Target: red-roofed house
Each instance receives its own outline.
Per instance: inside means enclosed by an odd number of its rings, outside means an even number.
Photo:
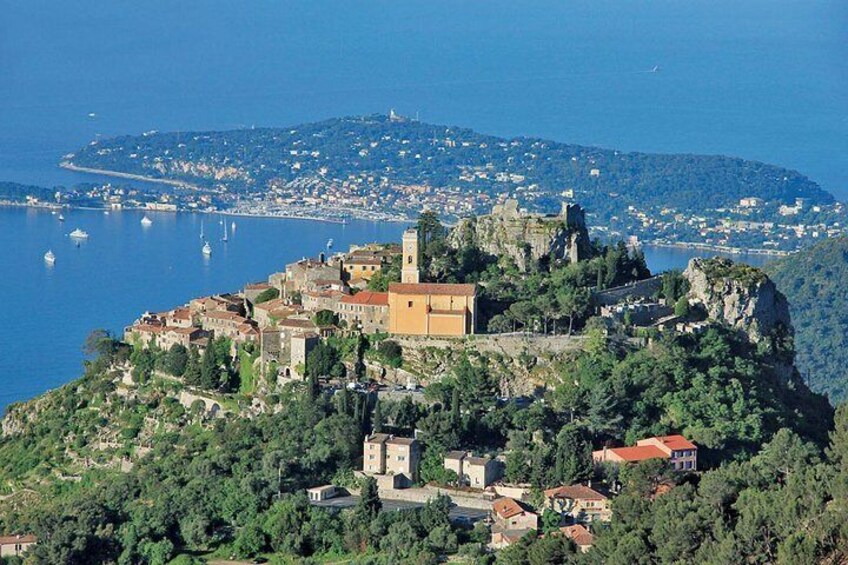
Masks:
[[[658,458],[669,459],[674,470],[691,471],[697,470],[697,447],[681,435],[672,435],[647,438],[637,441],[637,446],[614,448],[605,448],[593,452],[593,458],[596,463],[610,462],[615,463],[629,463]]]
[[[519,502],[511,498],[506,497],[495,500],[492,510],[493,523],[492,528],[491,545],[495,548],[500,548],[510,545],[528,533],[538,529],[538,515],[528,509]]]
[[[388,304],[388,293],[363,290],[356,294],[342,297],[336,307],[335,312],[341,321],[346,322],[349,329],[359,328],[364,333],[386,332],[388,328],[389,309]]]
[[[605,522],[610,521],[612,515],[609,498],[587,486],[576,484],[568,486],[562,486],[550,489],[544,491],[545,506],[558,513],[572,523],[584,522],[583,523],[598,521]]]
[[[594,540],[594,536],[583,526],[579,524],[562,527],[559,531],[566,537],[572,540],[580,552],[585,553],[592,547]]]
[[[13,535],[9,536],[0,536],[0,558],[13,557],[21,557],[29,548],[37,543],[37,538],[33,535]]]

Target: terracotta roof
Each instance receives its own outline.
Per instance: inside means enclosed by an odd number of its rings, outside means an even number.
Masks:
[[[649,439],[655,439],[672,450],[686,450],[697,449],[697,447],[691,442],[681,435],[672,435],[668,436],[658,436],[654,438],[646,438]],[[647,440],[640,440],[641,441],[636,443],[638,444]]]
[[[169,331],[174,333],[190,335],[203,329],[195,327],[191,327],[173,327],[169,328]]]
[[[348,304],[370,305],[377,306],[388,306],[388,293],[382,292],[376,292],[364,290],[352,295],[344,296],[341,300],[341,302]]]
[[[205,318],[209,318],[227,320],[233,320],[237,319],[244,320],[246,319],[234,312],[226,311],[212,311],[204,314]]]
[[[23,544],[36,543],[37,540],[36,536],[29,534],[24,535],[20,535],[0,536],[0,545],[5,545],[22,543]]]
[[[174,319],[191,319],[191,313],[189,309],[185,308],[180,308],[174,310],[171,315]]]
[[[606,500],[607,497],[591,488],[580,484],[566,486],[561,486],[543,491],[546,498],[564,498],[586,500]]]
[[[255,304],[254,305],[254,311],[258,309],[261,310],[269,311],[286,306],[285,299],[281,298],[277,298]]]
[[[324,290],[322,291],[307,291],[302,293],[303,296],[308,296],[312,298],[340,298],[347,295],[339,290]]]
[[[422,294],[437,295],[476,296],[476,284],[452,284],[430,283],[421,283],[417,284],[411,283],[390,283],[388,293],[422,295]]]
[[[515,500],[511,498],[506,497],[496,500],[493,504],[493,510],[497,515],[503,519],[507,519],[525,512],[524,508]]]
[[[247,284],[245,287],[246,290],[266,290],[272,287],[269,283],[260,282],[262,283],[255,283]]]
[[[606,451],[613,453],[624,461],[631,462],[640,461],[657,458],[669,458],[668,454],[663,451],[659,448],[654,446],[634,446],[630,447],[610,448]]]
[[[347,263],[352,264],[378,265],[382,265],[383,261],[381,257],[375,256],[358,254],[350,257],[344,261]]]
[[[166,328],[160,325],[141,324],[139,325],[133,326],[133,330],[141,332],[158,333],[166,332]]]
[[[562,527],[559,531],[569,538],[578,546],[592,546],[595,537],[583,526],[579,524]]]

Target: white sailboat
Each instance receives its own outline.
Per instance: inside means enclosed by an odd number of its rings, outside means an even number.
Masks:
[[[143,218],[141,220],[141,225],[147,227],[151,226],[153,224],[153,220],[151,219],[145,214]]]
[[[60,222],[64,222],[65,220],[65,218],[63,214],[59,214],[58,218]]]
[[[88,233],[83,230],[79,228],[76,228],[76,229],[71,232],[70,232],[69,236],[74,239],[88,239],[89,235]]]
[[[203,255],[209,257],[212,253],[212,249],[208,242],[206,242],[202,248],[202,251]]]
[[[49,265],[53,265],[55,263],[56,259],[55,255],[53,254],[52,250],[49,250],[45,253],[44,258],[45,262]]]

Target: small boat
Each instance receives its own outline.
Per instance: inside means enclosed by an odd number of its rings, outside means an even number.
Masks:
[[[88,233],[83,230],[79,228],[74,229],[69,235],[71,238],[78,239],[88,239],[89,235]]]
[[[55,215],[58,213],[54,210],[51,210],[51,215]]]
[[[202,250],[203,255],[209,257],[207,256],[211,256],[212,252],[212,249],[208,242],[206,242],[203,247]]]
[[[153,224],[153,220],[151,220],[147,215],[143,215],[145,216],[141,219],[141,225],[147,227]]]
[[[332,248],[334,244],[333,238],[330,238],[327,242],[326,246],[328,250],[329,249],[333,249]]]
[[[53,265],[55,263],[56,259],[55,255],[53,254],[52,250],[49,250],[45,253],[44,258],[45,262],[49,265]]]
[[[64,215],[60,214],[59,214],[58,218],[60,222],[64,222],[65,220],[65,219]]]
[[[104,210],[104,215],[110,215],[110,211],[108,210]]]
[[[234,220],[231,224],[231,231],[234,232],[236,231],[236,223]]]
[[[92,112],[88,114],[89,119],[90,118],[96,118],[97,116],[97,114],[93,112]]]

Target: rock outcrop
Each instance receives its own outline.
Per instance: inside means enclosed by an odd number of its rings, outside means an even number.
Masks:
[[[532,263],[546,257],[555,260],[566,260],[574,262],[588,258],[590,251],[590,241],[585,222],[585,213],[578,204],[564,204],[559,215],[548,215],[525,213],[519,210],[517,201],[509,200],[505,204],[494,207],[491,214],[462,220],[449,234],[448,241],[453,248],[460,248],[467,245],[475,245],[486,253],[497,256],[504,255],[511,257],[520,269],[527,270]]]
[[[704,307],[709,317],[747,334],[752,342],[758,342],[778,334],[791,335],[792,329],[788,302],[764,272],[751,266],[734,262],[728,259],[716,257],[711,259],[691,259],[684,274],[690,284],[689,297],[690,303],[699,303]]]

